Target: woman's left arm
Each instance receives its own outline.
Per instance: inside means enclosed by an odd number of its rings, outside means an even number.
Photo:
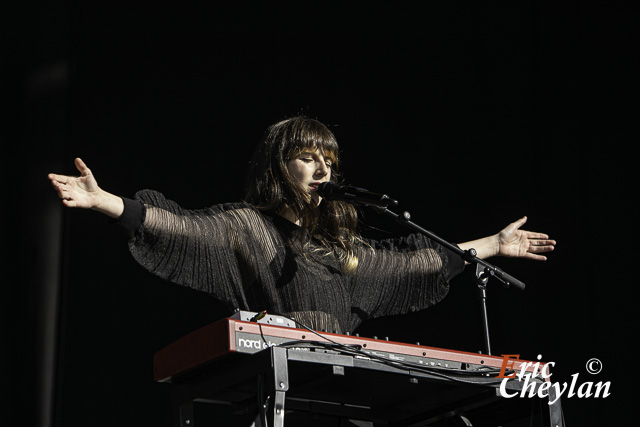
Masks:
[[[476,240],[459,244],[459,247],[464,250],[472,248],[476,250],[478,258],[483,259],[495,256],[516,257],[540,261],[544,261],[548,258],[541,254],[554,250],[556,240],[551,240],[547,234],[522,230],[520,228],[527,220],[526,216],[509,225],[497,234]]]

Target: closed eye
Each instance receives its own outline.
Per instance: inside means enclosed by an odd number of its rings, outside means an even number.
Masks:
[[[297,158],[300,160],[306,163],[310,163],[316,161],[316,156],[315,156],[311,154],[306,154],[308,155],[303,155]],[[325,160],[325,164],[327,168],[331,168],[333,163],[329,160]],[[319,157],[318,160],[320,160]]]

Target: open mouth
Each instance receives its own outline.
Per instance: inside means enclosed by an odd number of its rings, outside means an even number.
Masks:
[[[321,183],[317,182],[315,183],[314,183],[309,184],[309,186],[312,190],[317,191],[318,188]]]

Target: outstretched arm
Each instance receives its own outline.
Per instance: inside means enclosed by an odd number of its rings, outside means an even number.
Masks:
[[[473,247],[477,252],[478,258],[484,259],[493,256],[515,257],[541,261],[547,260],[546,256],[540,254],[554,250],[556,240],[551,240],[547,234],[522,230],[519,228],[526,222],[527,218],[526,216],[510,224],[497,234],[473,241],[463,243],[459,245],[461,249],[466,250]]]
[[[118,218],[122,215],[124,208],[124,204],[121,198],[105,191],[99,187],[96,180],[91,171],[80,158],[75,158],[75,165],[80,173],[78,177],[54,174],[49,174],[48,177],[60,198],[65,206],[90,209],[103,213],[113,218]]]

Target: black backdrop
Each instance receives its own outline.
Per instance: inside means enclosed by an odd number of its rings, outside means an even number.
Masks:
[[[514,353],[556,362],[555,380],[563,383],[579,372],[580,381],[612,381],[608,399],[564,399],[567,426],[615,425],[606,419],[628,416],[633,380],[631,343],[638,334],[635,315],[636,209],[632,204],[638,61],[633,26],[637,16],[629,9],[603,2],[544,5],[534,2],[501,5],[429,5],[423,10],[387,5],[352,11],[296,6],[300,10],[241,9],[185,6],[122,7],[53,2],[25,15],[8,41],[14,42],[4,87],[13,105],[6,128],[19,131],[10,144],[10,185],[9,233],[19,256],[7,268],[21,272],[7,287],[11,329],[14,408],[36,424],[44,418],[59,426],[168,425],[168,386],[152,381],[152,354],[173,340],[224,315],[216,300],[163,282],[142,270],[129,256],[123,236],[104,218],[92,212],[63,210],[46,180],[47,172],[74,173],[73,157],[82,156],[106,190],[129,197],[141,188],[154,188],[186,207],[196,208],[242,198],[244,172],[253,146],[269,123],[300,112],[329,124],[341,144],[345,178],[352,183],[392,195],[419,225],[455,243],[491,234],[523,215],[530,217],[525,229],[549,233],[559,244],[546,263],[507,259],[491,261],[528,285],[524,293],[492,284],[489,289],[489,314],[494,354]],[[428,311],[364,323],[360,334],[467,351],[483,349],[472,271],[455,278],[448,298]],[[374,236],[400,235],[407,231],[367,210],[363,218]],[[594,357],[600,359],[605,369],[595,377],[586,373],[585,362]]]

